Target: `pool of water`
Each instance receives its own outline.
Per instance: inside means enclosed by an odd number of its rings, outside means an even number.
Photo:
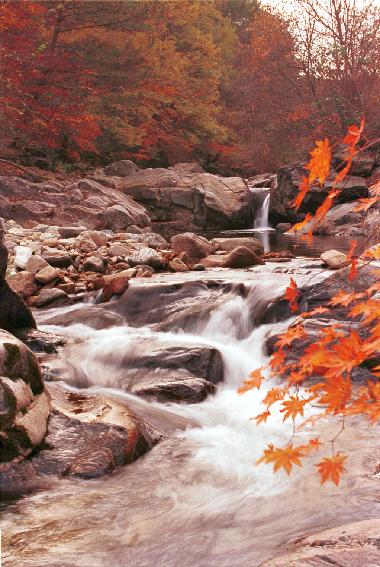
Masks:
[[[251,236],[260,240],[264,247],[265,252],[271,251],[276,252],[286,250],[291,251],[295,256],[318,257],[325,251],[333,249],[347,253],[350,248],[353,238],[347,237],[340,237],[328,235],[313,235],[311,242],[300,235],[295,235],[280,233],[273,230],[264,230],[245,229],[241,230],[237,230],[214,232],[208,231],[201,234],[209,239],[219,237],[234,237]],[[357,250],[361,253],[366,248],[371,245],[365,237],[357,238]]]

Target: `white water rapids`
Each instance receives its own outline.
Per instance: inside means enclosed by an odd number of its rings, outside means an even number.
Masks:
[[[340,487],[320,485],[311,459],[289,477],[281,472],[274,475],[269,466],[255,464],[267,442],[283,445],[292,437],[291,425],[283,424],[281,413],[275,412],[268,422],[257,427],[250,418],[261,412],[262,389],[239,396],[235,389],[251,371],[265,363],[264,339],[274,325],[262,325],[252,328],[252,319],[264,300],[268,303],[284,291],[285,279],[271,280],[253,285],[245,298],[232,291],[205,321],[196,321],[189,331],[154,332],[151,328],[125,326],[96,330],[79,323],[66,328],[45,327],[83,340],[72,362],[94,391],[104,392],[149,415],[157,422],[170,421],[168,439],[160,443],[142,458],[106,477],[91,481],[74,479],[56,480],[49,489],[24,498],[7,510],[2,526],[9,542],[4,564],[31,567],[226,567],[257,566],[275,554],[296,537],[353,520],[374,517],[378,511],[375,501],[374,479],[367,474],[377,443],[376,431],[359,420],[350,422],[340,440],[340,450],[356,455],[349,461],[348,472]],[[202,343],[218,349],[222,354],[224,365],[224,381],[218,392],[201,403],[192,405],[150,403],[120,390],[123,377],[121,363],[134,339],[151,336],[184,344]],[[303,438],[318,435],[328,440],[335,425],[329,422],[304,429]],[[70,385],[70,365],[57,361],[56,368],[61,370],[61,375]]]

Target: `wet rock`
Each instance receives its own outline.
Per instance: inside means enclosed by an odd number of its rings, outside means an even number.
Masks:
[[[43,444],[29,458],[17,463],[12,463],[5,468],[0,469],[0,480],[2,493],[9,496],[25,492],[37,487],[49,476],[73,476],[87,479],[100,477],[120,466],[133,461],[149,450],[164,437],[149,422],[133,413],[124,405],[110,399],[69,391],[59,384],[48,384],[53,407],[48,424],[48,431]]]
[[[56,325],[66,327],[76,323],[80,323],[97,330],[109,328],[115,326],[121,326],[125,323],[125,319],[121,316],[102,307],[89,304],[72,308],[69,310],[55,312],[55,310],[41,312],[36,315],[39,324]]]
[[[86,259],[82,265],[82,271],[103,272],[105,269],[105,265],[104,261],[100,258],[96,256],[91,256],[87,258]]]
[[[192,266],[192,270],[195,271],[203,271],[207,268],[201,264],[195,264]]]
[[[37,282],[43,285],[50,283],[58,277],[60,273],[58,269],[53,267],[54,266],[46,265],[48,266],[44,268],[36,273],[34,277]]]
[[[176,235],[171,238],[171,250],[177,255],[184,254],[183,258],[187,263],[191,264],[195,263],[213,253],[214,247],[207,239],[199,235],[189,232]]]
[[[70,305],[73,303],[72,299],[62,290],[55,288],[51,289],[42,289],[39,294],[38,298],[36,302],[36,307],[38,308],[57,307],[61,306]]]
[[[142,247],[131,255],[129,259],[129,264],[133,267],[144,264],[151,267],[155,269],[159,269],[163,267],[164,261],[161,255],[155,250],[151,248],[146,247]]]
[[[120,295],[128,288],[131,275],[135,269],[130,269],[113,275],[104,276],[101,280],[96,282],[96,288],[99,284],[102,289],[102,295],[101,300],[105,302],[109,301],[112,296],[116,295]]]
[[[244,246],[238,246],[226,255],[211,255],[199,262],[207,268],[217,267],[230,268],[242,268],[265,263],[253,252],[253,251]]]
[[[104,173],[109,176],[125,177],[137,172],[140,168],[131,160],[120,160],[122,161],[115,162],[109,165],[104,168]]]
[[[20,269],[22,270],[26,269],[26,265],[29,259],[31,258],[33,251],[30,247],[26,246],[16,246],[14,250],[15,254],[14,263],[15,267]]]
[[[351,262],[347,258],[346,254],[335,250],[328,250],[330,251],[323,252],[320,257],[324,264],[333,269],[340,269],[345,267]]]
[[[34,274],[26,271],[22,271],[14,274],[11,274],[8,278],[8,283],[12,290],[21,296],[22,298],[27,299],[36,293],[38,287],[35,281]]]
[[[172,271],[177,272],[185,272],[189,271],[189,267],[181,260],[179,258],[175,258],[169,262],[169,267]]]
[[[152,373],[152,376],[146,375],[143,382],[133,388],[134,394],[161,402],[180,401],[187,403],[201,403],[207,396],[216,392],[215,385],[204,379],[194,377],[185,373],[183,376],[179,376],[174,373],[172,377],[170,374],[162,381]]]
[[[262,243],[258,240],[252,237],[239,237],[235,238],[214,238],[211,242],[215,245],[217,250],[220,250],[230,252],[236,248],[241,246],[247,248],[253,252],[258,256],[262,255],[264,253],[264,249]]]
[[[60,348],[68,343],[69,339],[60,335],[50,333],[35,329],[22,329],[15,332],[15,336],[23,342],[32,352],[37,353],[56,354]]]

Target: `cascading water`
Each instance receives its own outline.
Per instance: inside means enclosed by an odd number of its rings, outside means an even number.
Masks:
[[[271,228],[269,224],[269,218],[270,196],[270,191],[264,197],[261,205],[258,209],[254,219],[254,229],[261,230],[267,229]]]
[[[292,427],[282,423],[282,414],[273,406],[271,418],[258,428],[250,418],[261,412],[263,391],[251,391],[240,397],[235,388],[252,371],[266,362],[264,342],[273,325],[254,325],[267,304],[282,293],[287,281],[279,275],[266,274],[264,283],[252,284],[244,297],[234,288],[206,319],[197,318],[183,329],[156,332],[150,327],[121,326],[97,331],[79,323],[58,331],[79,340],[64,359],[56,361],[56,369],[65,380],[75,386],[79,376],[85,384],[143,412],[156,423],[170,422],[171,437],[163,441],[144,457],[100,480],[59,480],[46,491],[25,498],[8,512],[3,523],[4,533],[11,543],[4,565],[98,567],[204,567],[226,567],[257,566],[277,552],[287,542],[308,532],[358,518],[364,509],[368,518],[376,515],[373,482],[366,474],[365,463],[377,445],[376,432],[356,422],[353,429],[348,424],[340,442],[343,451],[349,452],[353,443],[352,431],[361,436],[360,457],[358,453],[340,487],[320,487],[311,463],[307,462],[289,477],[282,473],[274,475],[268,466],[254,464],[267,443],[285,444],[292,437]],[[158,341],[168,340],[179,345],[201,343],[217,349],[222,353],[224,365],[224,381],[217,394],[198,404],[191,405],[150,403],[121,390],[129,356],[136,342],[152,338]],[[331,434],[326,423],[318,427],[305,427],[304,436],[323,436]],[[200,296],[193,301],[205,301]]]

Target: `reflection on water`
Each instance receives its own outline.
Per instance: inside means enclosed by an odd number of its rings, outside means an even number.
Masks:
[[[318,257],[325,251],[333,249],[347,253],[350,248],[353,238],[349,237],[340,237],[324,235],[314,235],[310,244],[301,236],[279,233],[273,230],[262,231],[251,229],[242,230],[215,232],[206,232],[202,233],[206,238],[225,237],[251,236],[260,240],[264,247],[265,252],[271,251],[278,252],[276,251],[290,250],[295,256]],[[357,244],[357,251],[361,253],[366,248],[371,245],[366,237],[355,237]]]

